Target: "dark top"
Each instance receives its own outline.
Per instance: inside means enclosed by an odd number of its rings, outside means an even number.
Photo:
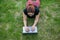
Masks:
[[[28,13],[26,8],[23,10],[24,14],[29,18],[35,18],[37,14],[38,16],[39,12],[39,8],[36,7],[35,10],[34,15],[30,16],[26,13]]]

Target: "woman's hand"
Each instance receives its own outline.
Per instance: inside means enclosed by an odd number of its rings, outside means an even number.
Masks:
[[[25,27],[25,31],[28,32],[29,32],[29,28],[27,27]]]
[[[32,27],[32,31],[34,31],[35,30],[35,26],[33,25]]]

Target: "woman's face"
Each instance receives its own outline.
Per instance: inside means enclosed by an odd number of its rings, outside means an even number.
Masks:
[[[29,16],[33,16],[34,15],[34,11],[35,11],[34,5],[29,5],[27,9],[28,13]]]
[[[35,14],[33,13],[28,13],[29,16],[33,16]]]

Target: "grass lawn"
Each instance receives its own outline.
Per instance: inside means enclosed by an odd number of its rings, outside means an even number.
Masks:
[[[22,32],[23,23],[22,16],[23,9],[25,8],[25,4],[27,0],[0,0],[0,40],[60,40],[60,0],[41,0],[40,14],[40,19],[37,25],[38,27],[38,34],[28,35],[23,35]],[[34,22],[30,20],[29,22],[28,20],[29,24],[29,25],[33,23]]]

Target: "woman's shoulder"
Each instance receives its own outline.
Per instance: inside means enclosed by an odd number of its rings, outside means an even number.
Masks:
[[[37,7],[35,7],[35,11],[39,12],[39,8]]]
[[[23,12],[28,10],[26,9],[26,7],[24,10],[23,8]]]
[[[36,7],[35,9],[35,13],[38,14],[39,12],[39,8]]]
[[[27,9],[26,8],[22,10],[24,11],[22,12],[27,13]]]
[[[27,10],[26,7],[23,11],[26,16],[27,14]]]

